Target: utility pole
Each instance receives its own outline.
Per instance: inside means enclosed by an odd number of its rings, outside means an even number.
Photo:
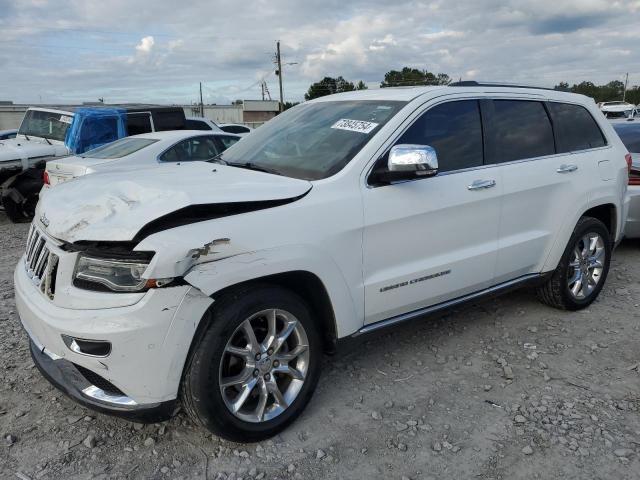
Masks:
[[[627,71],[624,85],[623,96],[623,102],[626,101],[626,92],[628,85],[628,79],[629,75]]]
[[[279,110],[281,113],[284,109],[283,87],[282,70],[282,66],[280,48],[280,42],[278,39],[277,44],[276,58],[277,64],[277,73],[279,80],[279,85],[280,101]]]
[[[200,116],[203,117],[204,117],[204,109],[202,91],[202,83],[201,81],[199,85],[200,87]]]

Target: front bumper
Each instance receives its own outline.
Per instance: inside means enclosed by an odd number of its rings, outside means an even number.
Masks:
[[[113,401],[117,398],[111,394],[108,401],[102,401],[92,395],[96,387],[90,383],[70,361],[60,358],[54,360],[46,351],[30,341],[31,356],[37,368],[46,379],[57,388],[75,401],[82,405],[102,413],[114,415],[134,421],[145,422],[158,422],[170,418],[176,409],[177,402],[173,400],[152,404],[138,405],[131,401],[127,401],[121,398],[120,401]]]
[[[167,408],[165,404],[177,398],[182,371],[194,334],[199,322],[212,300],[190,285],[150,290],[134,305],[93,310],[66,308],[54,304],[33,284],[27,275],[21,260],[14,271],[16,305],[20,319],[33,344],[34,360],[45,376],[60,389],[88,406],[113,413],[139,412]],[[111,342],[111,351],[107,357],[95,357],[72,351],[64,342],[62,335],[83,339]],[[114,388],[105,390],[120,393],[105,395],[95,389],[86,391],[87,386],[101,387],[103,381]],[[97,379],[92,382],[78,382],[80,370],[85,372],[84,379]],[[59,285],[57,295],[65,295],[65,289]]]

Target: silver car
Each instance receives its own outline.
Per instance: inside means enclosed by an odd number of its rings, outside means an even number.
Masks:
[[[628,189],[631,199],[627,221],[625,229],[625,236],[629,238],[640,238],[640,119],[628,119],[619,121],[611,121],[612,125],[627,148],[631,155],[632,162],[630,172]]]

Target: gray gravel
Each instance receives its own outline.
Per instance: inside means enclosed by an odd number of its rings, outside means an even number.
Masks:
[[[314,399],[302,417],[283,434],[269,441],[246,445],[228,443],[192,426],[183,414],[163,424],[144,426],[101,415],[80,407],[49,385],[33,367],[13,301],[12,270],[22,252],[28,225],[11,225],[0,211],[0,331],[0,478],[39,479],[269,479],[364,478],[406,479],[469,478],[494,479],[640,479],[640,242],[624,242],[616,252],[608,282],[598,301],[585,311],[573,313],[555,311],[538,303],[530,292],[517,292],[371,337],[324,361],[324,372]]]

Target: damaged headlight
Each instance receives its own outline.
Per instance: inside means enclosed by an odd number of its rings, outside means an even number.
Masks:
[[[81,288],[96,290],[122,292],[137,292],[144,291],[150,288],[162,286],[170,283],[173,279],[166,279],[158,280],[141,278],[149,264],[149,260],[109,259],[98,258],[81,254],[78,257],[74,273],[74,286]]]

